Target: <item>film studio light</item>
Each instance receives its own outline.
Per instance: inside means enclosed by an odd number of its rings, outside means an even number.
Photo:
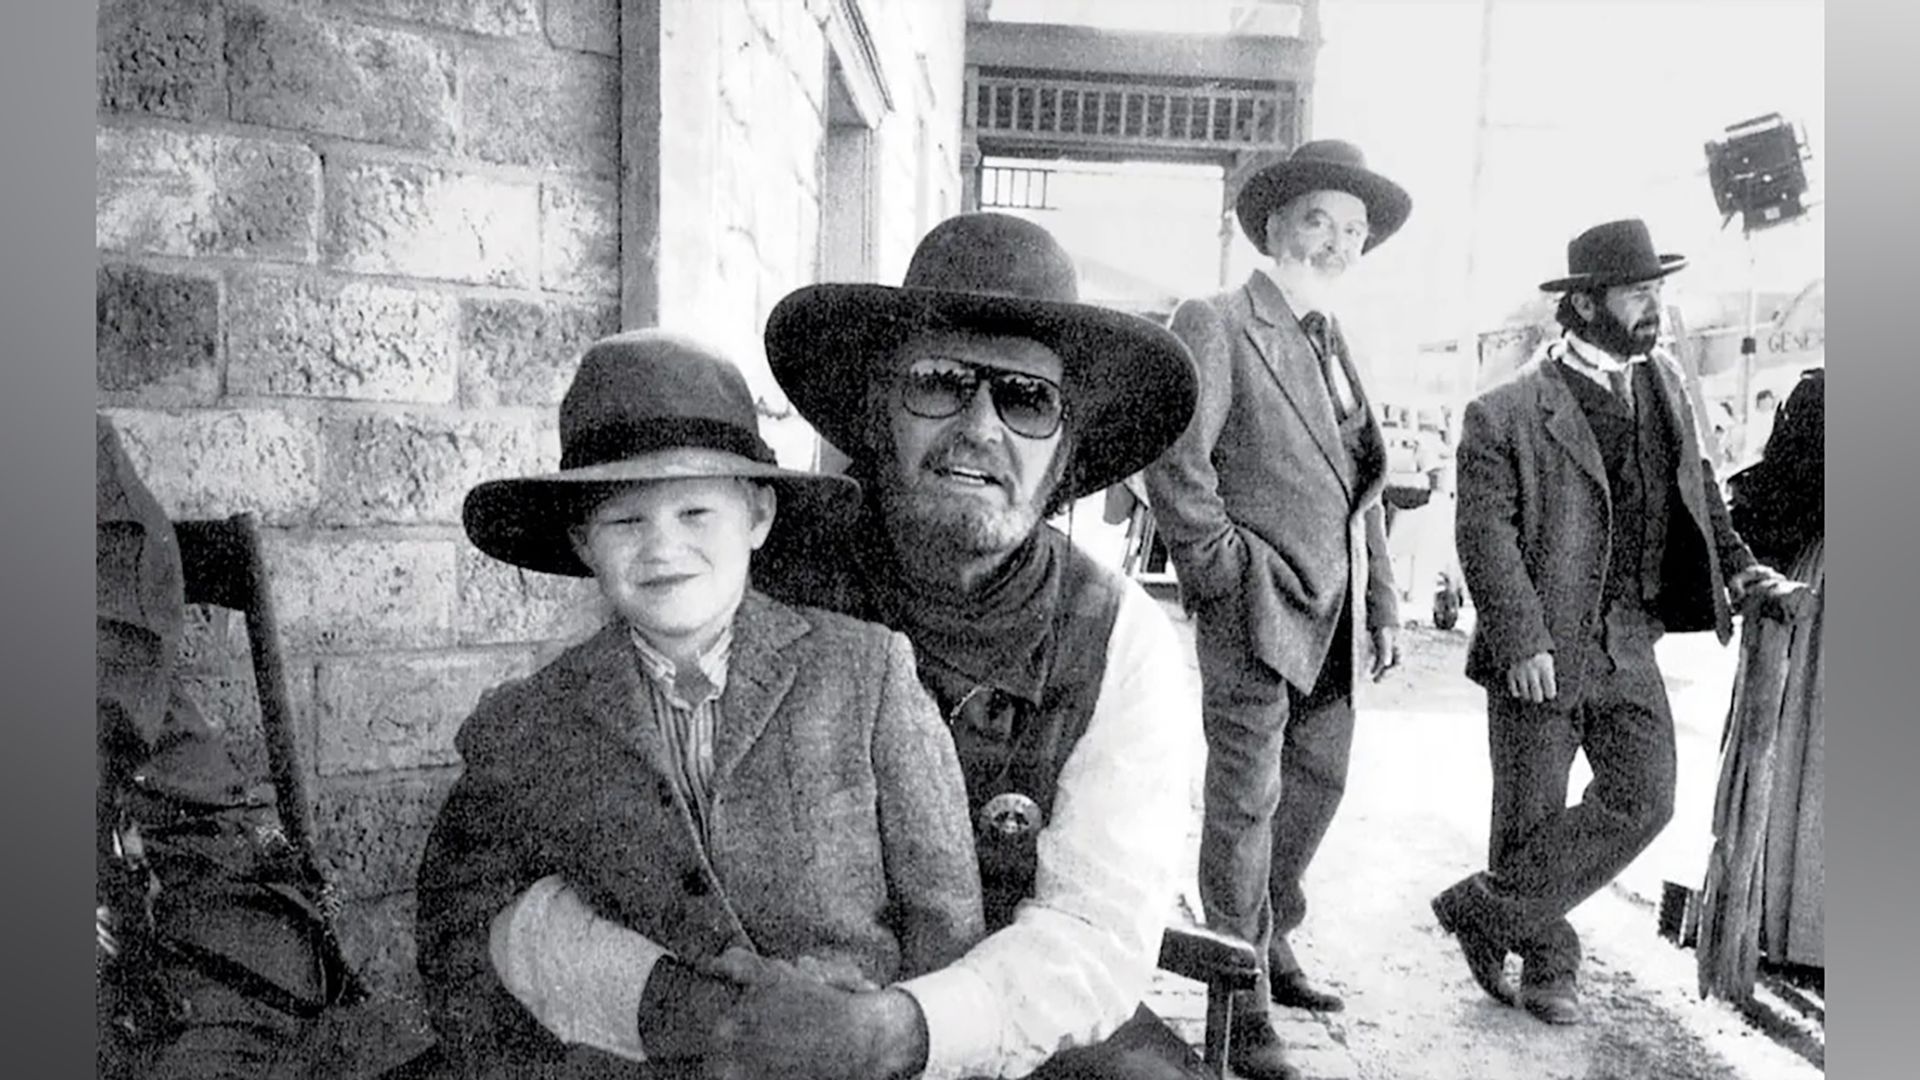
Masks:
[[[1777,114],[1770,114],[1726,127],[1724,138],[1707,143],[1708,175],[1719,210],[1729,220],[1736,213],[1742,216],[1744,229],[1750,232],[1795,219],[1806,212],[1802,199],[1808,188],[1802,163],[1807,153],[1794,127]]]

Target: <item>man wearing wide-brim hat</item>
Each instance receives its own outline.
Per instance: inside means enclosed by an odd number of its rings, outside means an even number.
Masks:
[[[1181,304],[1171,328],[1191,348],[1199,377],[1199,399],[1192,422],[1172,450],[1145,474],[1153,512],[1195,621],[1209,744],[1199,886],[1209,922],[1249,938],[1263,949],[1263,979],[1236,1008],[1235,1069],[1244,1076],[1288,1075],[1267,1010],[1272,1003],[1318,1010],[1339,1009],[1342,999],[1307,978],[1288,940],[1307,912],[1301,880],[1342,798],[1353,729],[1352,695],[1357,663],[1367,654],[1376,679],[1397,661],[1397,608],[1380,499],[1386,476],[1386,447],[1338,317],[1340,290],[1355,263],[1402,227],[1412,203],[1400,185],[1369,169],[1357,146],[1319,139],[1249,177],[1235,202],[1246,237],[1269,259],[1238,289]]]
[[[1540,286],[1562,295],[1556,315],[1565,332],[1505,383],[1478,396],[1465,410],[1458,454],[1457,550],[1476,614],[1466,673],[1487,690],[1493,788],[1488,870],[1468,876],[1433,899],[1441,926],[1457,936],[1474,978],[1487,993],[1555,1025],[1581,1020],[1576,981],[1582,948],[1565,913],[1610,881],[1655,838],[1671,816],[1675,779],[1674,723],[1653,647],[1663,632],[1715,631],[1724,644],[1732,634],[1731,607],[1748,589],[1776,587],[1781,577],[1757,561],[1732,526],[1674,360],[1658,345],[1664,278],[1685,266],[1683,257],[1658,252],[1643,221],[1630,219],[1596,225],[1567,246],[1567,273]],[[1572,808],[1565,801],[1574,752],[1583,751],[1595,778]],[[1517,996],[1503,969],[1509,952],[1523,959]]]
[[[868,495],[848,554],[791,569],[786,584],[907,633],[917,651],[919,676],[946,715],[968,783],[989,936],[948,968],[876,993],[850,994],[746,966],[731,973],[752,983],[740,1009],[723,1020],[718,1075],[812,1077],[1204,1077],[1204,1066],[1171,1029],[1143,1006],[1179,881],[1189,794],[1200,751],[1198,696],[1169,621],[1139,585],[1093,560],[1045,521],[1056,510],[1138,472],[1183,430],[1194,402],[1192,364],[1180,342],[1159,325],[1079,301],[1073,261],[1045,229],[1010,215],[973,212],[939,224],[918,245],[901,286],[822,283],[792,292],[769,315],[765,340],[773,373],[800,413],[849,458]],[[568,938],[555,932],[535,944],[566,954]]]
[[[844,615],[779,603],[753,586],[760,553],[813,556],[859,508],[858,487],[848,479],[782,469],[758,434],[754,400],[737,368],[709,347],[683,336],[645,329],[605,338],[588,348],[560,409],[561,468],[553,473],[483,482],[466,497],[466,534],[483,553],[527,571],[594,578],[612,616],[604,628],[532,674],[487,693],[455,738],[465,768],[439,813],[418,869],[418,960],[445,1071],[457,1075],[604,1075],[625,1066],[614,1058],[683,1065],[704,1048],[669,1019],[686,1011],[712,1019],[739,995],[699,979],[694,968],[738,947],[855,981],[888,982],[944,968],[984,932],[963,778],[944,723],[918,681],[911,647],[903,635]],[[603,997],[571,1002],[570,1022],[554,1031],[533,1021],[551,991],[550,954],[518,948],[516,923],[564,888],[589,899],[603,919],[634,934],[625,950],[581,942],[592,966],[621,976]]]

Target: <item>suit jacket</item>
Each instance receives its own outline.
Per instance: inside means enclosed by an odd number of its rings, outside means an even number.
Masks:
[[[1585,673],[1569,654],[1574,644],[1597,639],[1611,539],[1611,494],[1599,446],[1574,394],[1557,367],[1558,344],[1521,368],[1511,380],[1484,393],[1466,407],[1458,455],[1457,549],[1477,619],[1466,666],[1468,676],[1488,687],[1503,687],[1507,667],[1538,652],[1555,652],[1558,696],[1577,701]],[[1731,610],[1724,581],[1756,561],[1732,526],[1689,409],[1678,366],[1658,350],[1651,361],[1664,417],[1675,439],[1680,532],[1670,532],[1660,613],[1669,631],[1715,630],[1724,644],[1732,635]]]
[[[1366,419],[1358,461],[1344,446],[1317,355],[1272,279],[1256,272],[1240,289],[1181,304],[1170,327],[1194,355],[1199,401],[1182,437],[1145,473],[1152,509],[1187,599],[1198,609],[1233,596],[1255,655],[1302,692],[1312,687],[1329,653],[1342,603],[1349,602],[1368,628],[1398,625],[1397,607],[1379,497],[1385,481],[1385,445],[1371,406],[1336,331],[1336,347]]]
[[[433,1022],[453,1059],[474,1066],[553,1061],[561,1049],[498,983],[489,958],[489,922],[532,882],[562,874],[601,915],[642,933],[683,958],[712,957],[734,944],[786,959],[806,954],[847,960],[880,984],[946,966],[984,934],[980,890],[962,774],[946,727],[918,681],[908,640],[877,625],[814,609],[793,609],[750,591],[738,612],[715,744],[709,836],[702,845],[690,808],[678,790],[627,629],[612,624],[531,676],[485,696],[456,738],[466,767],[438,816],[418,871],[418,961]]]

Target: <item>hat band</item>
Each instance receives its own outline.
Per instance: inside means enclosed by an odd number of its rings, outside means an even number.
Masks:
[[[657,418],[640,421],[622,419],[603,424],[565,437],[560,466],[563,471],[583,468],[630,459],[658,451],[682,448],[704,448],[737,455],[764,465],[777,464],[773,450],[755,433],[730,422],[704,418]]]

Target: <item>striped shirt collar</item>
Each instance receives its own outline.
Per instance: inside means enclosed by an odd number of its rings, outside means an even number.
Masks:
[[[733,633],[732,624],[728,623],[713,643],[695,659],[698,679],[687,678],[695,672],[682,674],[677,664],[651,645],[636,628],[629,626],[629,637],[639,657],[645,676],[664,692],[670,702],[679,709],[690,710],[718,698],[724,690],[728,674]]]
[[[1567,347],[1563,355],[1570,365],[1605,385],[1605,375],[1615,372],[1629,370],[1631,365],[1643,362],[1648,357],[1644,354],[1626,359],[1617,357],[1569,330],[1564,332],[1563,337]]]

